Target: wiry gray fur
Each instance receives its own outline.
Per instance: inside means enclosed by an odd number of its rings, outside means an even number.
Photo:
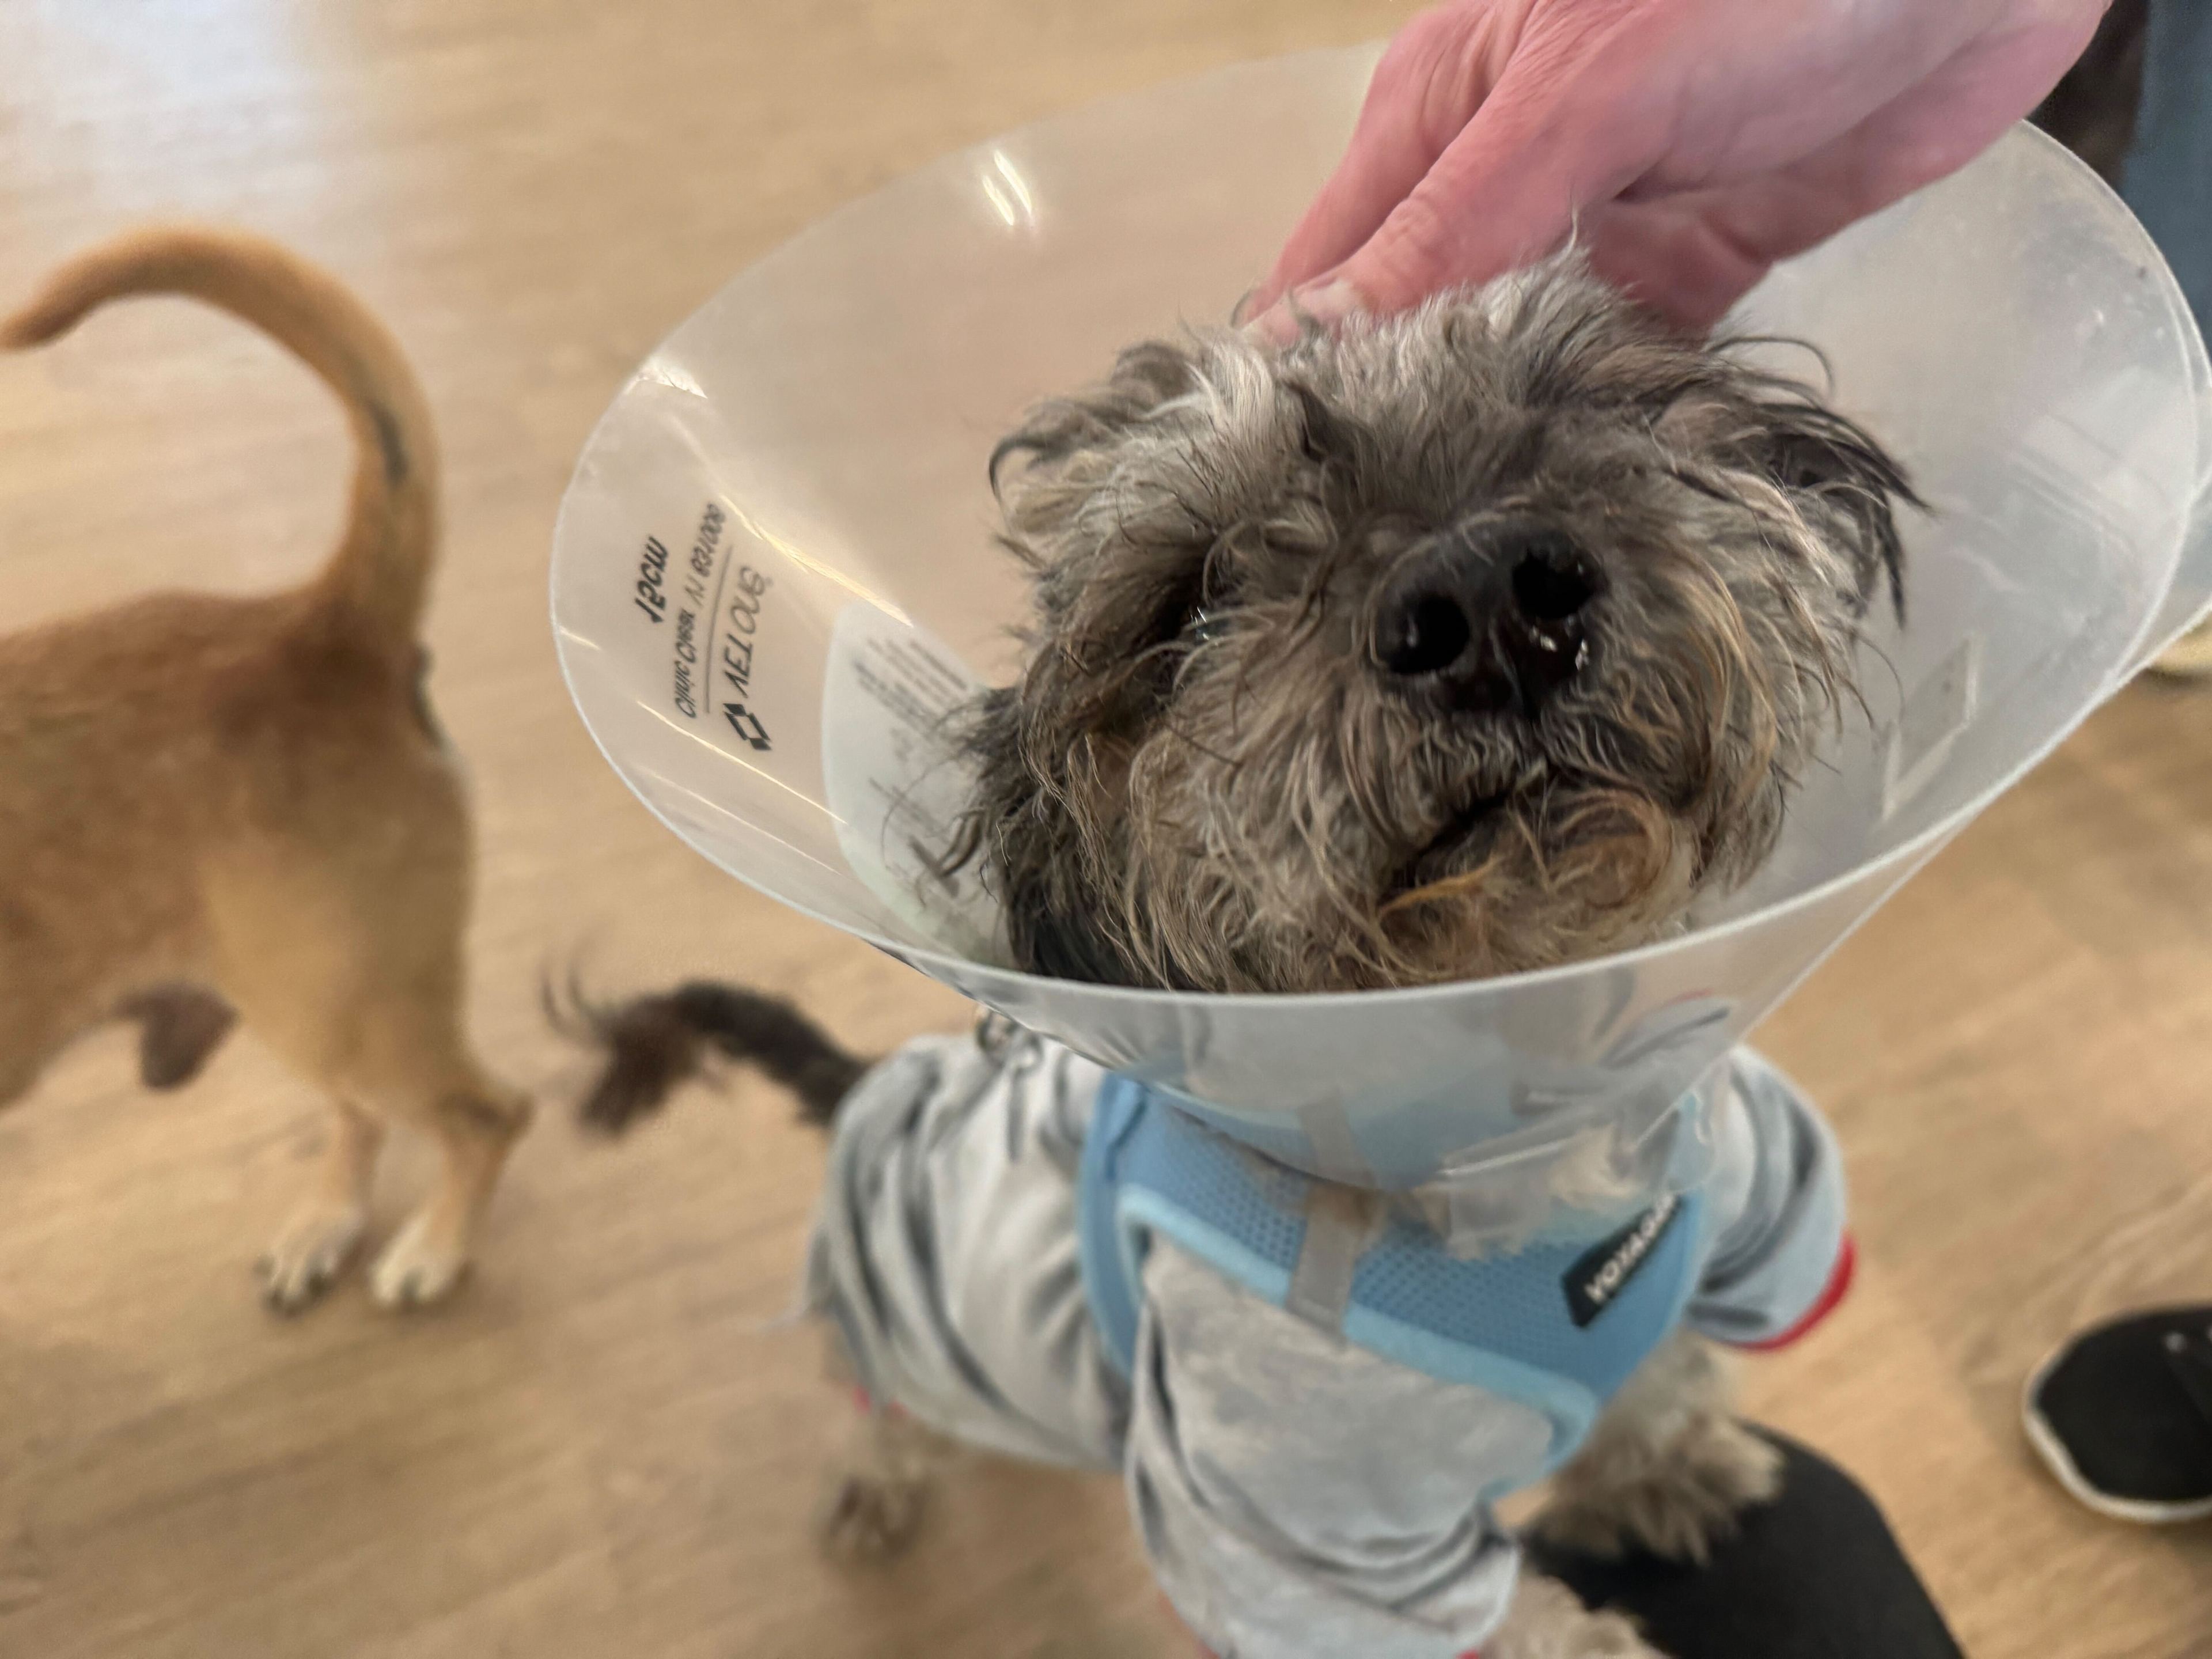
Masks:
[[[1224,329],[1131,349],[1102,387],[1037,409],[997,455],[1007,544],[1035,572],[1029,660],[1018,681],[983,698],[968,733],[981,787],[949,866],[980,860],[1002,896],[1021,964],[1045,973],[1204,991],[1315,991],[1420,983],[1539,967],[1636,945],[1679,924],[1694,899],[1742,879],[1772,845],[1793,781],[1854,689],[1859,622],[1879,594],[1902,604],[1896,506],[1913,500],[1904,476],[1872,439],[1802,386],[1755,371],[1737,349],[1673,338],[1567,258],[1399,319],[1310,335],[1282,354]],[[1725,1374],[1686,1336],[1655,1355],[1557,1481],[1548,1528],[1580,1544],[1700,1560],[1741,1509],[1772,1495],[1776,1455],[1731,1419]],[[1583,584],[1589,601],[1537,643],[1551,659],[1498,647],[1474,678],[1382,672],[1384,601],[1447,555],[1465,570],[1522,557]],[[732,1057],[781,1065],[763,1043],[790,1019],[716,1021],[709,987],[602,1019],[601,1035],[635,1036],[599,1092],[626,1118],[657,1102],[714,1040]],[[919,1517],[930,1435],[900,1414],[873,1413],[837,1474],[823,1532],[841,1553],[895,1553]],[[1501,1659],[1656,1659],[1632,1625],[1531,1573],[1483,1650]],[[851,1066],[827,1039],[799,1032],[783,1046]]]
[[[1682,342],[1567,258],[1386,321],[1358,321],[1279,351],[1224,328],[1129,349],[1103,386],[1036,409],[994,458],[1008,545],[1036,574],[1025,672],[981,702],[969,736],[983,784],[952,864],[980,858],[1002,895],[1022,964],[1054,975],[1206,991],[1309,991],[1415,984],[1541,967],[1640,944],[1678,922],[1694,897],[1741,880],[1772,845],[1792,781],[1852,689],[1859,620],[1878,593],[1902,598],[1895,505],[1913,499],[1902,472],[1871,438],[1801,385],[1754,369],[1738,349]],[[1380,599],[1446,547],[1514,556],[1533,546],[1596,592],[1577,618],[1581,667],[1540,702],[1507,666],[1474,698],[1378,671]]]

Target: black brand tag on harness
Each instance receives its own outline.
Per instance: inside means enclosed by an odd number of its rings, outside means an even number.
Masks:
[[[1681,1211],[1680,1197],[1669,1194],[1632,1224],[1591,1248],[1571,1265],[1565,1278],[1564,1285],[1572,1321],[1577,1328],[1586,1328],[1620,1297],[1656,1249]]]

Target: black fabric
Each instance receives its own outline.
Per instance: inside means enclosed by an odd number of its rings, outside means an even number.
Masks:
[[[2079,1477],[2098,1493],[2130,1503],[2189,1506],[2212,1501],[2212,1305],[2140,1313],[2094,1328],[2076,1337],[2046,1370],[2032,1392],[2027,1407],[2064,1449]]]
[[[2141,102],[2149,26],[2149,0],[2113,0],[2087,49],[2029,118],[2095,168],[2115,190],[2120,185],[2124,160],[2135,139]]]
[[[1795,1442],[1768,1433],[1788,1462],[1784,1495],[1773,1504],[1745,1515],[1740,1534],[1717,1548],[1711,1564],[1699,1570],[1642,1557],[1605,1562],[1533,1543],[1529,1553],[1539,1567],[1567,1583],[1588,1605],[1613,1607],[1635,1618],[1652,1644],[1675,1659],[1963,1659],[1963,1654],[1872,1500],[1848,1475]]]

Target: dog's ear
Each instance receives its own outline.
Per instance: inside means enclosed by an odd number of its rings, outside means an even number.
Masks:
[[[1795,390],[1775,387],[1759,398],[1752,442],[1753,463],[1771,482],[1790,494],[1802,515],[1852,561],[1861,610],[1873,603],[1878,589],[1885,586],[1900,622],[1904,617],[1904,550],[1897,522],[1899,510],[1923,507],[1901,465],[1860,425]]]
[[[945,880],[981,860],[987,861],[984,878],[995,884],[998,874],[987,866],[1000,821],[1023,809],[1035,786],[1026,782],[1018,692],[1012,686],[988,690],[948,716],[947,734],[976,775],[976,786],[945,847],[915,849],[927,854],[931,869]]]
[[[1024,971],[1092,982],[1129,982],[1130,976],[1118,953],[1091,918],[1104,913],[1097,895],[1088,891],[1078,852],[1079,838],[1055,792],[1030,765],[1019,696],[1012,687],[987,691],[971,705],[959,727],[960,745],[976,773],[977,787],[951,842],[933,861],[940,876],[980,863],[982,878],[1001,903],[1014,963]]]
[[[1103,932],[1091,920],[1091,909],[1069,908],[1056,902],[1048,882],[1020,880],[1007,893],[1008,936],[1017,964],[1024,971],[1055,978],[1103,984],[1129,984],[1133,979]]]
[[[994,493],[1000,492],[1006,464],[1018,457],[1030,466],[1051,467],[1113,438],[1198,386],[1200,378],[1195,357],[1188,346],[1158,340],[1133,346],[1122,352],[1106,382],[1076,396],[1052,399],[1032,409],[1012,432],[993,448],[988,471]]]
[[[1332,409],[1317,389],[1304,379],[1292,376],[1284,379],[1283,386],[1298,412],[1299,422],[1297,442],[1307,459],[1322,467],[1359,467],[1372,441],[1357,421]]]

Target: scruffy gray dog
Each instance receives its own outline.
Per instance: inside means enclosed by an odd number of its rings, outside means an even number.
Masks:
[[[1547,967],[1650,942],[1753,870],[1773,844],[1794,781],[1847,700],[1869,605],[1902,593],[1895,507],[1913,499],[1901,471],[1860,428],[1740,350],[1674,338],[1568,258],[1398,318],[1314,332],[1282,351],[1224,328],[1127,351],[1103,386],[1037,409],[994,457],[1008,546],[1036,575],[1026,666],[1017,684],[987,694],[965,729],[981,784],[946,867],[978,864],[1003,901],[1015,959],[1033,972],[1194,993],[1339,991],[1415,985]],[[1144,1260],[1134,1364],[1115,1364],[1074,1267],[1101,1070],[1040,1038],[924,1039],[871,1070],[772,998],[699,983],[591,1015],[612,1058],[586,1115],[613,1127],[648,1109],[712,1054],[754,1063],[793,1087],[837,1135],[809,1267],[810,1298],[878,1405],[834,1489],[829,1535],[848,1552],[894,1547],[912,1528],[933,1436],[1125,1472],[1145,1546],[1172,1601],[1218,1653],[1565,1658],[1650,1652],[1628,1625],[1528,1576],[1489,1504],[1546,1462],[1544,1431],[1509,1400],[1357,1351],[1161,1241]],[[1772,1495],[1774,1454],[1732,1419],[1721,1362],[1686,1331],[1652,1353],[1553,1480],[1545,1525],[1570,1540],[1699,1559],[1741,1507]],[[1800,1328],[1832,1301],[1848,1263],[1836,1153],[1815,1114],[1756,1057],[1738,1055],[1715,1111],[1723,1168],[1688,1325],[1755,1346]],[[1659,1211],[1650,1189],[1588,1205],[1590,1239]]]
[[[1576,266],[1563,264],[1274,353],[1230,331],[1128,351],[1105,386],[1040,410],[999,449],[1008,544],[1036,573],[1036,619],[1024,677],[989,698],[974,740],[985,781],[969,843],[1001,883],[1018,957],[1037,972],[1200,991],[1316,991],[1410,985],[1545,967],[1645,942],[1680,921],[1693,898],[1748,874],[1773,842],[1790,785],[1849,684],[1859,619],[1879,588],[1899,592],[1899,470],[1866,434],[1798,386],[1668,336]]]

